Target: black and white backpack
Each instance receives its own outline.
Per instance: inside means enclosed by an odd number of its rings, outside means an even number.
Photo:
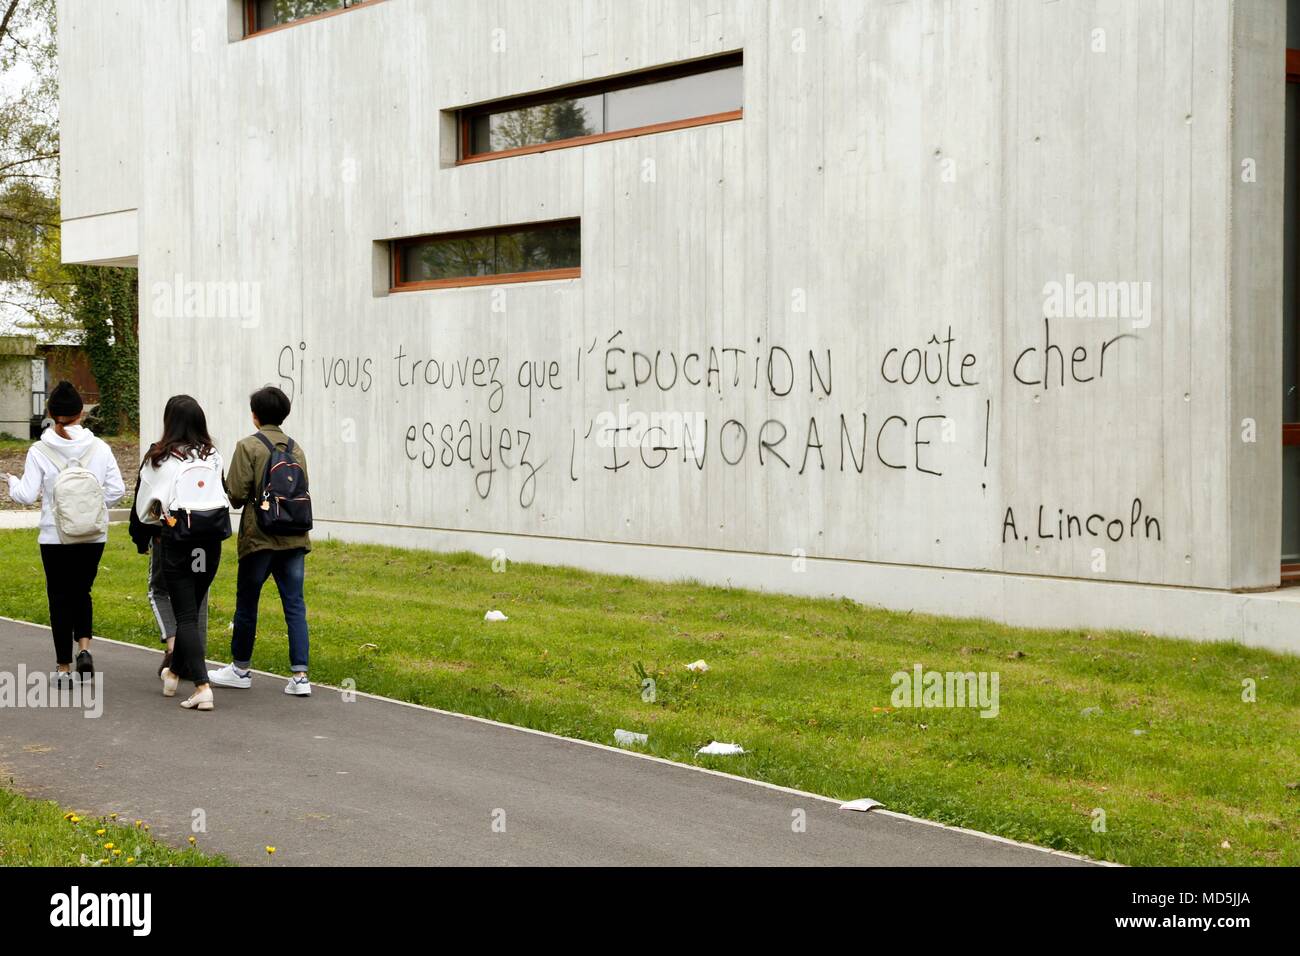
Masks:
[[[169,502],[163,509],[162,516],[165,536],[173,540],[184,541],[199,539],[226,539],[232,534],[229,500],[225,492],[219,457],[214,454],[206,459],[194,457],[185,459],[180,466],[172,485]]]

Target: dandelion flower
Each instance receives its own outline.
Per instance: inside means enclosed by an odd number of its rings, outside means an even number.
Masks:
[[[109,842],[104,844],[104,849],[109,850],[113,850],[115,845],[111,842]]]
[[[126,861],[126,864],[131,864],[135,862],[135,857],[131,856],[133,857],[127,857]]]
[[[106,833],[106,829],[100,828],[95,831],[97,836],[104,836]]]
[[[113,856],[120,856],[122,852],[120,849],[119,849],[114,848],[112,851]]]
[[[192,847],[193,846],[196,845],[196,837],[192,835],[188,836],[188,841]]]
[[[272,846],[266,846],[265,849],[269,856],[273,856],[276,852],[276,847]]]

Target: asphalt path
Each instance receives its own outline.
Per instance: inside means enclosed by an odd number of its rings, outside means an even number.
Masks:
[[[1027,866],[1082,865],[1072,857],[887,813],[844,811],[836,801],[578,741],[319,686],[309,700],[287,697],[282,678],[256,673],[251,690],[216,689],[216,710],[210,713],[187,712],[161,694],[157,650],[96,639],[92,648],[99,671],[102,712],[96,719],[73,707],[0,707],[0,769],[19,791],[95,815],[116,812],[125,820],[147,819],[155,836],[181,846],[200,820],[199,846],[241,863],[285,865],[482,865]],[[47,628],[0,620],[0,673],[47,672],[53,649]]]

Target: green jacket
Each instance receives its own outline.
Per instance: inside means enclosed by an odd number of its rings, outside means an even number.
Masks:
[[[303,549],[310,550],[309,534],[271,537],[260,528],[255,512],[260,500],[261,488],[271,453],[255,435],[242,439],[237,445],[231,460],[226,480],[226,490],[233,507],[242,509],[238,539],[238,555],[240,559],[258,551]],[[288,437],[278,426],[265,425],[259,430],[276,446],[287,447]],[[307,478],[307,461],[301,446],[295,443],[293,456]]]

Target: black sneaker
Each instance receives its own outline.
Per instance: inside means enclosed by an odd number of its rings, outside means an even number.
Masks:
[[[94,665],[93,658],[88,650],[83,650],[77,655],[76,662],[76,671],[79,677],[84,681],[93,679],[94,673]]]

